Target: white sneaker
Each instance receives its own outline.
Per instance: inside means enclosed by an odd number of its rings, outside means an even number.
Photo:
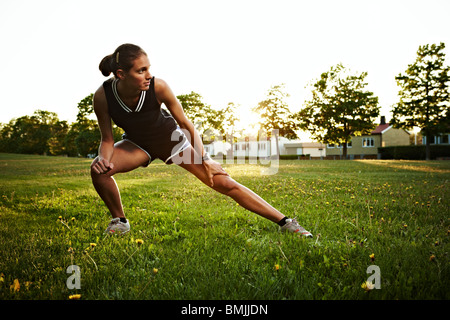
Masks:
[[[124,234],[130,231],[130,226],[128,221],[128,219],[126,223],[121,222],[120,219],[121,218],[113,218],[108,225],[107,229],[105,230],[105,234]]]
[[[294,219],[286,219],[286,223],[285,225],[281,227],[281,231],[287,231],[300,234],[303,236],[312,238],[313,237],[311,233],[298,224],[298,222]]]

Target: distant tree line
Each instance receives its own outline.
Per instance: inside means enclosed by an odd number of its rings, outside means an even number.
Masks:
[[[270,136],[272,132],[291,139],[297,138],[298,130],[309,131],[314,140],[324,143],[343,145],[343,156],[347,153],[346,147],[352,136],[368,134],[375,128],[375,122],[381,112],[377,97],[366,89],[367,72],[354,72],[340,64],[332,67],[309,85],[311,89],[311,96],[299,112],[291,112],[286,101],[289,96],[285,91],[284,84],[272,86],[268,91],[265,99],[252,109],[260,115],[259,130]],[[411,129],[416,126],[421,129],[422,135],[427,137],[427,159],[429,159],[429,144],[433,135],[450,131],[449,74],[449,67],[445,65],[444,43],[420,46],[414,63],[409,65],[404,74],[399,74],[396,78],[399,89],[399,102],[392,106],[392,124],[398,128]],[[41,110],[37,110],[32,116],[25,116],[12,120],[7,124],[0,124],[0,152],[79,156],[96,155],[100,139],[100,133],[97,127],[97,121],[93,119],[92,93],[78,103],[77,121],[71,124],[66,121],[60,121],[55,113]],[[231,102],[225,108],[218,110],[203,102],[202,96],[195,92],[177,96],[188,118],[194,123],[206,142],[213,141],[217,137],[231,139],[242,134],[235,131],[235,125],[239,118],[239,106]],[[122,132],[120,128],[113,126],[115,139],[119,140]]]

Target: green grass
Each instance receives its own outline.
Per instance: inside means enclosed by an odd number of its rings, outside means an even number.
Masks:
[[[259,165],[224,165],[233,178],[252,189],[281,211],[298,219],[302,225],[314,234],[314,239],[303,239],[296,235],[279,233],[276,225],[236,205],[232,200],[212,191],[176,165],[167,166],[160,162],[116,177],[121,193],[126,214],[132,226],[132,232],[122,237],[102,235],[111,216],[91,185],[89,174],[90,160],[71,158],[0,154],[0,299],[68,299],[71,295],[80,294],[83,300],[110,299],[194,299],[221,300],[376,299],[449,299],[449,193],[450,161],[281,161],[278,173],[274,175],[261,175]],[[363,290],[360,285],[368,279],[367,267],[377,265],[380,269],[381,289]],[[69,275],[66,270],[71,264],[81,267],[81,289],[68,289],[66,283]],[[14,280],[21,285],[14,290]],[[140,246],[136,239],[144,240]]]

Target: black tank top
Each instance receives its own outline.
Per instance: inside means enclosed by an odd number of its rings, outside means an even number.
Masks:
[[[142,91],[138,104],[135,110],[130,109],[120,98],[117,92],[117,83],[118,79],[110,78],[103,83],[108,105],[109,114],[116,125],[125,131],[123,138],[129,139],[138,144],[148,145],[153,142],[157,143],[161,138],[169,136],[177,127],[176,121],[166,110],[162,109],[156,98],[154,86],[155,78],[153,77],[150,83],[150,87],[148,91]]]

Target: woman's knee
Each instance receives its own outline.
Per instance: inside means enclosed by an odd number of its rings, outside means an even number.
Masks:
[[[94,166],[98,161],[98,157],[96,157],[92,162],[90,166],[90,173],[92,178],[93,178],[99,174],[94,170]]]
[[[213,178],[214,185],[213,188],[214,189],[222,193],[227,194],[235,190],[237,190],[242,186],[234,180],[229,176],[225,175],[215,175]]]
[[[95,165],[98,161],[98,157],[96,157],[92,162],[90,168],[90,173],[92,180],[98,180],[106,177],[110,177],[116,172],[113,170],[111,170],[105,173],[98,173],[95,169],[94,167]]]

